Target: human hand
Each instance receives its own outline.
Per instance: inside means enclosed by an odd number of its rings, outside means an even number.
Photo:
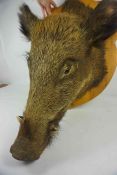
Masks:
[[[55,7],[56,7],[56,3],[52,0],[37,0],[40,5],[41,6],[44,17],[49,16],[47,15],[51,15],[51,9]]]

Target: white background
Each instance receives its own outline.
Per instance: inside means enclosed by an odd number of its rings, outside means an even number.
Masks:
[[[111,82],[104,92],[94,100],[87,104],[72,110],[68,111],[61,124],[61,128],[58,137],[54,140],[52,145],[44,152],[39,160],[31,164],[28,164],[14,160],[9,152],[10,147],[16,136],[18,131],[19,125],[16,119],[16,115],[22,115],[23,110],[24,110],[28,93],[29,84],[27,64],[24,56],[26,51],[30,49],[30,44],[25,41],[18,29],[19,24],[18,23],[17,12],[22,0],[1,0],[0,3],[0,82],[9,82],[10,86],[0,89],[0,175],[63,175],[87,175],[117,175],[117,71],[115,74]],[[28,1],[36,14],[41,17],[41,11],[39,14],[38,6],[34,0],[30,0]],[[59,1],[59,3],[63,1]]]

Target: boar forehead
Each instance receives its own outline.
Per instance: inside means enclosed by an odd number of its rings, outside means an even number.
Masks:
[[[67,57],[74,57],[79,55],[81,58],[86,46],[86,32],[85,27],[83,28],[80,27],[81,23],[79,22],[78,24],[78,17],[64,14],[62,15],[54,15],[49,17],[42,21],[38,21],[34,26],[33,30],[32,31],[32,47],[31,51],[33,55],[34,56],[35,56],[39,55],[39,59],[44,59],[45,57],[47,62],[47,57],[49,57],[49,62],[51,58],[51,61],[55,60],[58,61],[58,57],[59,57],[59,61],[64,59]]]

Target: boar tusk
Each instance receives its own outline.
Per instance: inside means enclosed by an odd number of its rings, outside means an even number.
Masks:
[[[24,123],[23,122],[23,116],[17,116],[17,119],[20,124]]]
[[[57,131],[58,130],[58,126],[55,126],[53,123],[50,127],[50,130],[53,131]]]

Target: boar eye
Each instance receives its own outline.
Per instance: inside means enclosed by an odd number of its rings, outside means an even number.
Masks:
[[[64,67],[64,74],[67,75],[69,74],[73,66],[74,65],[67,65],[67,63]]]
[[[74,60],[69,60],[71,59],[68,60],[64,63],[59,75],[59,78],[62,79],[71,75],[77,70],[78,66],[78,61]]]

